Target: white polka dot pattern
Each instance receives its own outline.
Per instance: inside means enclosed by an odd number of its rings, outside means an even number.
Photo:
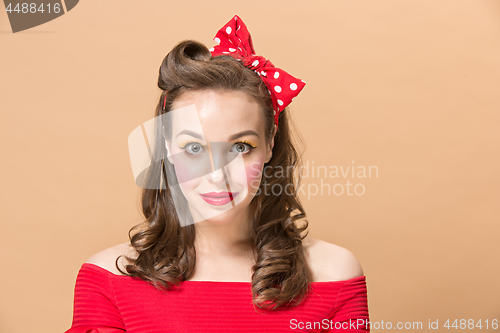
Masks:
[[[236,15],[218,31],[214,39],[217,45],[209,49],[213,57],[221,55],[229,55],[242,62],[243,65],[256,73],[263,81],[266,85],[272,101],[274,113],[274,119],[277,126],[278,124],[279,114],[283,111],[300,92],[306,84],[306,82],[291,75],[285,71],[274,66],[271,61],[262,56],[256,56],[250,34],[246,26],[239,16]]]

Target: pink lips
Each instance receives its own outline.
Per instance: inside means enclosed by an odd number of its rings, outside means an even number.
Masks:
[[[238,194],[240,192],[231,192],[223,191],[221,192],[211,192],[200,194],[200,195],[204,201],[212,205],[214,205],[218,206],[227,204],[233,200]]]

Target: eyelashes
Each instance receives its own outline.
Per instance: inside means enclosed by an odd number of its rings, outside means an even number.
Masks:
[[[194,141],[190,141],[178,148],[183,149],[186,154],[193,156],[204,154],[207,150],[204,145],[198,142]],[[245,140],[241,140],[243,141],[238,141],[233,144],[230,151],[234,153],[244,154],[248,154],[254,149],[258,147]],[[234,148],[238,148],[235,151]],[[243,151],[242,149],[243,146]]]
[[[257,147],[257,146],[252,145],[250,142],[243,140],[241,141],[239,141],[234,144],[233,147],[238,146],[242,146],[247,148],[249,149],[243,152],[241,151],[237,151],[238,153],[242,153],[244,154],[251,153],[249,152]]]
[[[191,141],[185,144],[181,147],[180,148],[184,150],[187,154],[192,155],[197,155],[202,153],[206,150],[203,145],[197,142]],[[194,152],[193,150],[194,148]]]

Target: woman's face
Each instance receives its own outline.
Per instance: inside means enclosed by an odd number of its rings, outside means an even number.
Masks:
[[[172,109],[169,113],[172,131],[171,141],[166,143],[169,154],[169,160],[174,166],[180,189],[187,200],[194,222],[206,221],[222,224],[233,220],[242,214],[248,214],[248,206],[258,189],[264,164],[271,159],[273,142],[266,144],[264,131],[265,125],[261,109],[258,104],[242,91],[223,91],[204,90],[202,91],[189,91],[181,95],[174,101]]]

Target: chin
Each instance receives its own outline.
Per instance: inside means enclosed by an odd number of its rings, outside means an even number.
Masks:
[[[234,221],[236,215],[232,212],[227,211],[220,214],[216,216],[211,217],[200,222],[199,223],[203,224],[220,225],[224,225],[229,224],[233,221]]]
[[[220,225],[225,225],[230,224],[232,219],[227,218],[223,218],[215,217],[216,218],[211,218],[204,221],[203,222],[207,223],[205,224]]]

